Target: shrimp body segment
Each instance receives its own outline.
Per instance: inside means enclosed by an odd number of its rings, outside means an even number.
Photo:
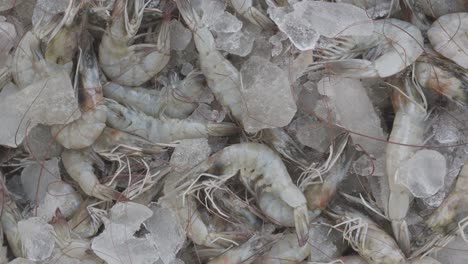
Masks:
[[[127,86],[139,86],[151,79],[164,68],[169,61],[170,55],[170,48],[169,25],[168,20],[162,23],[156,44],[150,43],[129,45],[133,40],[137,33],[142,21],[144,9],[144,0],[116,0],[112,13],[112,21],[102,39],[99,49],[99,61],[102,68],[106,75],[114,82]]]

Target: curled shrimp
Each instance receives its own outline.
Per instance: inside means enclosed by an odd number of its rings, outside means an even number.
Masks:
[[[112,11],[112,20],[105,33],[102,38],[99,48],[99,59],[101,67],[105,74],[114,82],[127,86],[139,86],[151,79],[166,66],[169,61],[170,55],[169,21],[165,20],[161,26],[157,41],[157,43],[146,43],[129,45],[135,38],[142,21],[145,6],[143,0],[117,0]]]
[[[97,177],[94,173],[93,162],[90,156],[90,150],[65,150],[62,154],[62,161],[65,169],[72,179],[76,181],[79,185],[85,194],[92,196],[104,201],[115,200],[119,200],[122,196],[122,195],[109,186],[104,185],[100,183]]]
[[[274,22],[262,11],[253,6],[253,0],[230,0],[231,5],[238,14],[242,16],[250,22],[264,29],[273,29],[275,26]]]
[[[453,13],[442,16],[436,20],[427,32],[428,38],[434,49],[436,51],[448,59],[453,61],[465,69],[468,69],[468,42],[467,38],[468,30],[468,11],[463,13]]]
[[[106,116],[106,108],[103,104],[102,89],[99,78],[99,71],[96,56],[90,44],[89,43],[83,54],[81,61],[80,70],[81,84],[79,88],[79,101],[82,114],[80,118],[67,125],[54,125],[51,129],[52,134],[56,136],[57,141],[61,143],[65,148],[72,149],[81,149],[91,146],[101,133],[105,127]]]
[[[460,172],[454,189],[450,194],[434,212],[430,216],[426,221],[429,232],[424,232],[417,238],[416,243],[418,245],[422,245],[412,253],[411,257],[421,256],[419,255],[425,256],[439,248],[443,248],[456,234],[459,229],[463,235],[463,238],[468,242],[462,230],[468,220],[468,193],[468,161],[466,161]]]
[[[398,246],[394,239],[368,217],[352,209],[346,209],[339,207],[335,207],[329,214],[339,222],[335,227],[344,226],[343,236],[350,244],[354,250],[369,263],[382,264],[405,264],[407,261],[403,253]]]
[[[414,70],[415,76],[419,84],[427,89],[432,90],[447,97],[448,98],[463,106],[468,105],[468,73],[467,73],[457,65],[453,63],[447,63],[439,59],[430,60],[426,58],[416,61]]]
[[[204,162],[197,166],[184,177],[182,179],[189,177],[195,177],[199,178],[200,173],[213,171],[225,175],[216,180],[224,181],[240,173],[240,180],[250,193],[256,197],[260,208],[264,214],[283,226],[295,226],[299,245],[302,246],[308,241],[309,219],[309,213],[307,209],[306,199],[301,191],[292,181],[287,170],[280,157],[270,149],[264,145],[255,143],[243,143],[227,147],[216,153],[209,158]],[[190,189],[197,183],[193,182],[187,188],[187,181],[184,185],[180,185],[178,188]]]
[[[269,264],[288,264],[299,263],[308,257],[311,253],[312,248],[311,244],[307,243],[303,246],[299,246],[296,235],[292,233],[288,233],[281,236],[273,245],[270,250],[269,250],[254,262],[256,264],[262,264],[260,263]]]
[[[228,136],[238,133],[238,127],[231,123],[219,123],[207,124],[194,121],[174,119],[157,119],[129,109],[111,100],[106,100],[106,104],[108,108],[108,125],[114,128],[140,136],[154,143],[169,143],[178,140],[196,138],[205,138],[209,136]]]
[[[335,39],[329,44],[318,50],[322,55],[320,55],[324,61],[318,63],[310,68],[311,70],[320,71],[325,69],[331,73],[345,77],[356,78],[382,78],[394,75],[402,71],[408,66],[415,62],[418,57],[423,53],[423,37],[419,29],[415,26],[402,20],[394,19],[386,19],[374,21],[374,33],[369,36],[346,36]],[[352,59],[362,55],[363,59]]]
[[[203,80],[201,72],[197,71],[191,71],[184,80],[178,81],[176,77],[172,77],[170,87],[164,87],[160,93],[154,94],[144,91],[143,89],[139,90],[133,88],[123,87],[116,83],[107,83],[103,88],[104,96],[125,105],[128,105],[146,114],[157,118],[164,115],[170,118],[175,118],[182,119],[188,117],[195,110],[198,105],[195,100],[199,98],[204,90]]]
[[[422,145],[424,140],[423,136],[425,128],[424,122],[427,114],[426,110],[424,94],[413,84],[408,76],[404,81],[404,92],[407,97],[395,89],[392,98],[392,102],[396,113],[391,133],[388,140],[395,143],[388,143],[386,147],[386,172],[389,185],[389,191],[388,204],[386,210],[387,217],[391,220],[393,231],[397,241],[404,251],[408,252],[410,247],[410,236],[405,218],[409,208],[412,196],[409,190],[398,179],[398,170],[414,153],[418,149],[410,145],[418,146]]]

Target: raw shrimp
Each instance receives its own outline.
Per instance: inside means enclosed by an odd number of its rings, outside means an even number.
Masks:
[[[392,223],[393,232],[396,239],[403,251],[408,252],[410,245],[410,236],[405,218],[409,208],[412,196],[406,186],[399,182],[398,176],[399,168],[419,149],[410,145],[418,146],[422,145],[424,140],[423,136],[425,128],[426,110],[424,94],[418,88],[417,90],[408,76],[404,81],[404,92],[408,98],[403,95],[400,91],[394,90],[392,98],[393,107],[396,115],[393,124],[392,130],[389,138],[389,142],[386,147],[386,171],[390,194],[388,198],[388,208],[386,208],[386,214]]]
[[[123,196],[112,188],[113,187],[102,185],[99,181],[97,177],[94,173],[93,162],[90,156],[91,152],[85,149],[80,151],[76,150],[65,150],[62,154],[62,161],[65,169],[72,179],[76,181],[84,192],[85,193],[90,196],[92,196],[105,201],[116,200],[120,200]]]
[[[246,113],[245,108],[240,91],[241,83],[241,79],[239,71],[234,67],[228,59],[224,58],[222,54],[217,50],[214,37],[208,28],[203,26],[198,16],[188,0],[176,0],[179,11],[188,27],[192,30],[195,44],[199,54],[199,61],[201,69],[206,78],[208,86],[212,91],[216,98],[223,106],[227,108],[232,115],[237,121],[242,122],[243,118]]]
[[[55,215],[50,223],[53,225],[56,244],[63,254],[72,258],[83,260],[93,258],[94,256],[90,254],[91,250],[91,241],[77,237],[72,231],[64,216],[61,214],[60,209],[57,208]]]
[[[353,160],[353,157],[355,153],[355,149],[348,143],[349,136],[346,133],[343,138],[342,134],[335,139],[335,144],[331,146],[331,150],[330,156],[322,170],[324,172],[328,171],[326,176],[322,183],[309,184],[305,184],[304,194],[307,200],[309,210],[322,210],[326,208],[336,192],[338,186],[341,182],[345,178]],[[320,169],[318,169],[318,174],[322,173]]]
[[[269,30],[274,28],[275,26],[274,22],[268,17],[265,13],[253,6],[252,0],[230,0],[230,2],[235,11],[252,23],[259,26],[264,29]]]
[[[97,139],[105,127],[106,117],[106,108],[103,104],[102,89],[99,78],[99,72],[97,60],[94,52],[89,42],[81,58],[80,73],[81,84],[79,90],[79,101],[82,114],[80,118],[67,125],[55,125],[51,127],[52,134],[56,136],[57,141],[61,143],[66,149],[80,149],[88,147]]]
[[[394,239],[369,218],[351,208],[347,209],[335,206],[329,214],[339,222],[335,227],[344,226],[343,236],[350,244],[354,250],[369,263],[378,264],[403,264],[407,263],[405,256],[396,243]]]
[[[108,108],[107,117],[108,125],[114,128],[140,136],[154,143],[169,143],[178,140],[196,138],[205,138],[209,136],[228,136],[238,133],[238,127],[231,123],[215,123],[209,124],[193,121],[174,119],[163,119],[159,120],[141,113],[131,110],[111,100],[106,100],[106,104]]]
[[[88,209],[92,205],[98,201],[93,198],[89,198],[81,203],[80,207],[70,219],[68,222],[69,227],[71,228],[74,233],[78,235],[82,238],[91,238],[97,234],[101,223],[100,218],[96,217],[92,217]]]
[[[129,46],[134,40],[141,23],[145,6],[143,0],[116,0],[112,12],[112,20],[105,33],[102,38],[99,48],[99,60],[103,71],[112,81],[127,86],[139,86],[151,79],[164,68],[169,61],[170,57],[169,21],[166,18],[162,23],[156,44],[152,43],[135,44]]]
[[[465,69],[468,69],[468,40],[467,36],[468,32],[468,11],[463,13],[454,13],[445,15],[436,20],[427,32],[428,38],[434,49],[436,51],[448,59],[453,61]]]
[[[275,236],[267,235],[254,235],[247,241],[241,245],[237,247],[228,250],[221,255],[207,262],[209,264],[234,264],[241,263],[246,264],[253,263],[257,257],[267,251],[271,245],[271,240],[272,242]]]
[[[158,94],[153,94],[142,90],[138,90],[121,86],[115,83],[107,83],[103,88],[104,96],[125,105],[128,105],[146,114],[157,118],[164,114],[166,116],[170,118],[175,118],[182,119],[188,117],[198,107],[197,100],[201,95],[204,90],[203,79],[201,72],[195,71],[191,71],[184,80],[178,81],[176,77],[171,78],[171,82],[169,87],[164,87],[162,91]]]
[[[3,197],[2,210],[0,219],[2,223],[3,234],[4,234],[8,242],[9,247],[15,257],[24,257],[24,254],[18,228],[18,223],[22,218],[19,210],[15,202],[8,196],[7,191],[2,181],[2,191],[4,192]]]
[[[414,2],[421,6],[425,14],[432,17],[437,18],[444,15],[452,13],[463,12],[468,11],[468,6],[465,0],[424,0],[422,1],[416,1]]]
[[[423,37],[419,29],[410,23],[396,19],[386,19],[374,21],[374,31],[373,35],[367,36],[345,36],[334,39],[327,45],[323,48],[318,50],[324,60],[309,68],[315,71],[325,70],[329,73],[352,78],[382,78],[394,75],[402,71],[408,66],[412,64],[423,52]],[[362,55],[364,59],[349,59]]]
[[[456,234],[459,230],[463,233],[463,228],[466,224],[468,217],[468,161],[466,161],[460,172],[454,189],[438,208],[432,214],[426,222],[429,232],[423,232],[417,239],[416,244],[423,246],[413,252],[412,257],[423,255],[424,256],[439,248],[444,247]]]
[[[286,226],[295,226],[300,247],[308,241],[309,219],[309,213],[307,209],[306,200],[299,188],[293,183],[286,168],[281,159],[276,153],[264,145],[255,143],[243,143],[227,147],[216,153],[193,169],[179,181],[184,180],[188,177],[192,178],[197,177],[195,181],[199,178],[200,173],[206,172],[210,173],[223,174],[216,181],[224,181],[236,175],[240,172],[240,180],[251,194],[255,195],[260,208],[264,214],[280,224]],[[194,181],[189,187],[190,182],[186,182],[177,188],[189,189],[196,185]]]
[[[307,243],[301,247],[298,244],[297,237],[294,233],[284,234],[284,235],[274,243],[270,250],[257,259],[254,263],[259,264],[263,263],[266,264],[290,264],[299,263],[305,259],[310,255],[312,248],[311,244]]]
[[[441,94],[463,106],[468,106],[468,73],[458,65],[439,58],[426,58],[425,56],[421,56],[415,64],[414,70],[414,74],[419,84],[427,89],[429,89]]]

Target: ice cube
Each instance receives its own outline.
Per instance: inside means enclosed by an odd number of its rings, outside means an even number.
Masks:
[[[415,197],[422,198],[426,198],[436,194],[439,189],[443,187],[446,173],[446,161],[444,156],[435,150],[430,150],[424,149],[418,151],[400,167],[397,177],[411,192]]]
[[[30,130],[38,124],[45,124],[49,125],[56,124],[67,124],[79,118],[80,114],[77,100],[76,100],[70,78],[66,72],[60,72],[53,76],[34,83],[26,87],[18,92],[7,97],[0,102],[0,113],[1,111],[0,121],[2,128],[0,131],[0,145],[16,147],[21,143]]]
[[[283,50],[282,40],[283,41],[285,40],[289,37],[281,31],[279,31],[279,32],[269,38],[269,42],[273,45],[272,52],[271,50],[272,54],[271,54],[274,58],[274,56],[278,56]]]
[[[181,23],[180,21],[176,20],[172,20],[170,23],[170,41],[171,45],[170,45],[172,50],[178,50],[180,51],[185,49],[190,42],[192,38],[192,32]]]
[[[172,210],[162,207],[155,203],[151,203],[149,207],[153,212],[152,217],[145,221],[146,229],[149,231],[148,238],[151,239],[158,249],[161,254],[160,256],[163,261],[168,264],[175,260],[177,254],[184,244],[186,236],[184,227],[179,224],[177,219]]]
[[[61,181],[56,181],[51,183],[47,186],[47,190],[45,195],[37,209],[37,216],[41,217],[48,222],[52,220],[52,218],[55,214],[57,208],[59,208],[64,217],[68,217],[72,216],[79,207],[82,201],[80,194],[69,184],[65,182]]]
[[[61,180],[60,172],[58,164],[58,158],[54,158],[43,162],[39,161],[31,164],[24,168],[21,174],[21,181],[25,192],[30,201],[39,203],[44,197],[48,189],[49,185],[53,183]]]
[[[52,134],[49,126],[39,124],[39,125],[33,128],[27,136],[24,146],[31,155],[35,157],[35,159],[40,161],[45,159],[49,159],[54,157],[58,157],[62,152],[63,148],[59,142],[57,142]]]
[[[373,26],[371,20],[363,9],[349,4],[341,3],[332,3],[317,1],[302,1],[292,5],[293,11],[288,7],[271,7],[268,11],[272,19],[278,26],[280,30],[284,32],[298,49],[303,50],[314,49],[320,35],[332,38],[347,35],[371,35],[373,31]]]
[[[288,125],[295,114],[297,109],[294,98],[291,92],[287,73],[269,61],[261,57],[255,56],[251,56],[242,66],[240,72],[242,79],[242,86],[240,90],[245,103],[245,116],[243,120],[244,129],[251,134],[265,128],[269,128],[282,127]]]
[[[35,261],[41,261],[46,259],[51,256],[53,250],[55,245],[55,240],[53,234],[54,230],[52,226],[39,217],[32,217],[26,220],[22,220],[18,222],[19,240],[20,238],[21,242],[25,256],[27,259]]]
[[[223,50],[232,54],[244,57],[248,55],[252,51],[255,38],[256,38],[256,34],[260,33],[261,29],[253,24],[246,23],[242,29],[242,30],[232,33],[226,33],[218,32],[216,39],[216,45],[217,49]]]
[[[330,132],[330,128],[326,126],[326,124],[310,116],[304,116],[298,118],[292,122],[289,127],[294,132],[297,139],[300,143],[304,145],[314,149],[320,152],[326,152],[330,144],[331,135]]]
[[[182,172],[192,168],[199,163],[207,159],[209,156],[211,150],[207,139],[203,138],[198,139],[185,139],[180,142],[175,148],[173,153],[171,157],[170,163],[176,172]]]
[[[230,13],[225,11],[222,15],[217,18],[216,22],[212,25],[211,29],[219,33],[231,33],[238,32],[242,27],[243,23]]]

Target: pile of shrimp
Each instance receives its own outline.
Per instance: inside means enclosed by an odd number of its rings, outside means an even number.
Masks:
[[[35,6],[34,0],[15,0],[0,3],[0,65],[0,106],[15,109],[11,99],[57,76],[62,77],[64,89],[73,89],[75,108],[69,120],[46,123],[27,128],[24,139],[0,146],[1,238],[0,263],[133,263],[288,263],[449,264],[466,263],[466,252],[455,252],[450,260],[437,255],[458,237],[458,243],[468,243],[468,128],[468,3],[462,0],[380,0],[376,1],[250,0],[65,0],[65,10],[33,20],[27,9]],[[294,117],[284,127],[268,126],[253,133],[246,123],[259,122],[246,106],[246,94],[256,80],[243,80],[242,63],[259,57],[288,74],[289,87],[297,107]],[[290,40],[292,28],[303,34],[310,34],[300,23],[287,29],[280,25],[273,11],[292,12],[307,2],[325,8],[348,8],[368,15],[368,20],[362,22],[374,29],[367,35],[319,35],[313,49],[305,50]],[[319,83],[362,83],[380,123],[382,138],[360,133],[344,125],[332,108],[332,95],[322,92]],[[428,168],[410,170],[414,182],[411,186],[400,176],[424,149],[442,157],[446,170],[438,190],[425,197],[416,195],[413,190],[426,187]],[[157,230],[180,228],[183,240],[174,252],[165,252],[161,245],[172,240],[150,226],[159,224],[148,220],[155,207],[173,217]],[[255,28],[253,45],[244,57],[220,46],[222,37],[248,32],[246,28]],[[29,239],[28,232],[50,234],[52,249],[36,252],[43,244]],[[112,241],[103,246],[102,239],[123,223],[135,234],[112,234]],[[360,138],[383,146],[377,154],[358,142]],[[236,30],[228,27],[233,19],[243,25]],[[446,133],[458,135],[455,140],[440,140]],[[235,40],[239,46],[250,36],[243,34]],[[191,40],[182,45],[181,35],[185,32]],[[39,93],[31,104],[46,100]],[[286,94],[264,94],[282,100]],[[264,109],[280,115],[282,109]],[[141,260],[152,254],[161,258]],[[119,215],[116,208],[129,208]],[[39,223],[45,228],[30,230]],[[330,21],[340,21],[340,17],[330,17]],[[348,27],[363,26],[353,22]],[[137,214],[149,211],[147,216]]]

